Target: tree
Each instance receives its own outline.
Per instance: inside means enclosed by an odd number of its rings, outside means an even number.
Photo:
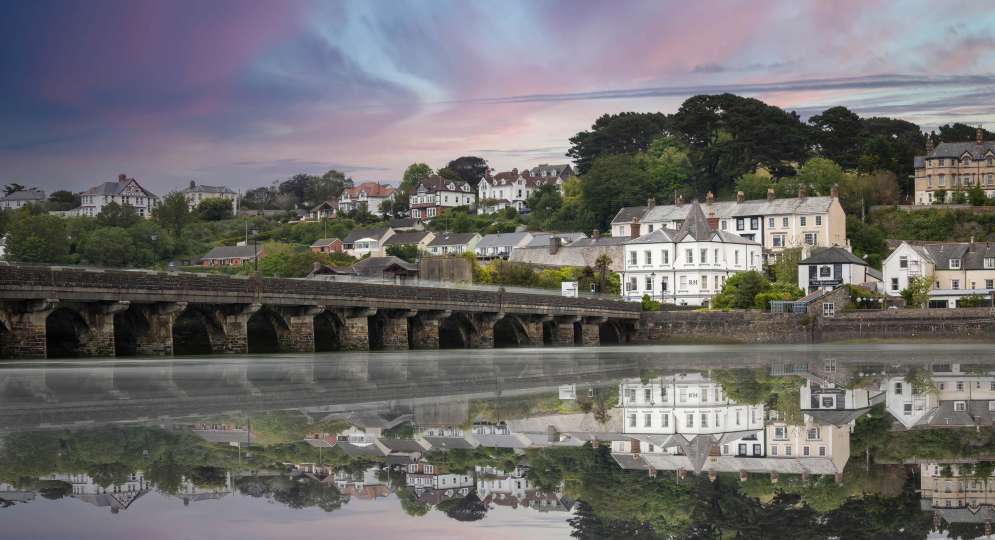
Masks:
[[[571,146],[566,155],[576,162],[578,174],[586,175],[597,159],[604,156],[620,154],[634,154],[648,149],[653,140],[662,135],[668,134],[670,121],[668,117],[661,113],[648,113],[625,112],[612,115],[606,114],[598,118],[589,131],[582,131],[570,139]]]
[[[392,245],[387,247],[386,254],[390,256],[394,256],[402,259],[410,263],[415,263],[419,254],[419,250],[417,244],[404,244],[400,245]]]
[[[196,210],[197,217],[204,221],[218,221],[232,218],[233,214],[232,201],[219,197],[210,197],[202,201],[197,205]]]
[[[15,213],[9,228],[9,235],[7,246],[9,259],[20,262],[59,264],[65,262],[69,254],[69,248],[65,222],[59,217],[45,214],[33,215],[26,209],[22,208]]]
[[[70,210],[79,207],[81,203],[79,194],[64,190],[60,190],[51,193],[48,199],[50,210],[61,211]]]
[[[172,232],[175,238],[180,238],[183,228],[192,221],[192,218],[187,200],[183,194],[175,191],[166,195],[159,204],[153,210],[153,218],[164,228]]]
[[[434,170],[425,163],[413,163],[407,167],[403,175],[401,183],[399,187],[399,191],[410,193],[415,189],[418,183],[432,175]]]
[[[139,222],[142,218],[138,214],[134,207],[128,204],[119,204],[114,201],[103,206],[96,218],[97,224],[104,227],[117,227],[126,228]]]
[[[797,284],[798,280],[798,264],[801,259],[802,252],[801,248],[786,248],[778,256],[776,261],[772,266],[775,281],[791,284]]]
[[[607,228],[611,219],[621,207],[646,204],[647,198],[654,197],[660,200],[669,200],[673,195],[674,190],[679,190],[683,187],[676,178],[685,176],[680,173],[685,170],[676,155],[668,150],[665,158],[658,159],[646,154],[624,155],[606,155],[597,159],[586,175],[581,177],[582,187],[581,201],[583,206],[591,215],[594,222],[589,225],[603,230]]]
[[[332,169],[323,174],[321,177],[314,178],[308,187],[305,193],[305,198],[311,207],[316,206],[327,200],[340,197],[346,188],[353,186],[353,179],[347,178],[342,172]]]
[[[452,519],[463,522],[479,521],[485,517],[487,512],[487,507],[478,497],[474,491],[460,499],[451,499],[439,504],[438,508],[444,511],[446,515]]]
[[[712,307],[723,309],[749,309],[755,307],[755,299],[757,295],[770,289],[770,283],[762,273],[754,271],[739,272],[728,278],[719,293],[713,298],[711,303]]]
[[[99,266],[112,267],[128,267],[134,255],[135,249],[134,242],[126,229],[119,227],[101,227],[86,236],[79,248],[83,261]]]
[[[607,253],[603,253],[595,260],[595,267],[598,277],[597,293],[603,293],[608,292],[607,289],[608,285],[607,281],[610,270],[610,267],[613,261]]]
[[[929,276],[910,277],[907,287],[901,290],[900,293],[906,303],[906,307],[913,308],[925,308],[928,302],[929,296],[929,291],[931,290],[934,278],[932,275]]]
[[[265,187],[261,187],[247,191],[243,196],[241,200],[241,207],[248,209],[271,209],[275,194],[270,188]]]
[[[808,122],[815,130],[814,138],[819,147],[819,154],[838,164],[844,169],[853,169],[857,167],[860,154],[860,143],[864,136],[864,126],[859,116],[845,107],[839,106],[827,109],[820,114],[811,117]]]
[[[977,127],[957,122],[950,124],[945,124],[938,127],[939,137],[942,142],[975,142]],[[982,128],[982,132],[984,140],[991,140],[995,139],[995,134]]]
[[[967,193],[968,203],[974,206],[984,206],[988,204],[989,200],[984,190],[979,183],[970,188]]]
[[[471,156],[464,156],[451,161],[447,164],[446,168],[456,174],[458,178],[466,182],[476,189],[477,185],[489,169],[487,162],[482,158]]]
[[[26,190],[25,186],[15,182],[5,185],[3,189],[5,197],[13,193]]]
[[[825,158],[817,157],[808,160],[800,167],[796,178],[801,183],[809,188],[809,193],[825,196],[830,195],[832,187],[839,184],[843,181],[844,175],[843,171],[840,166],[830,160]]]
[[[773,187],[772,179],[767,175],[751,172],[743,175],[738,178],[735,183],[735,189],[739,192],[743,192],[744,196],[747,200],[754,199],[762,199],[767,197],[768,189]]]
[[[280,183],[278,187],[278,192],[283,195],[287,196],[292,202],[288,208],[292,208],[304,202],[307,198],[309,190],[313,189],[314,183],[319,179],[315,176],[301,173],[293,176],[285,181]]]

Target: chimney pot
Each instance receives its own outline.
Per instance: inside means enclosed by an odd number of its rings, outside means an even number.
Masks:
[[[776,198],[776,194],[775,191],[773,187],[769,187],[767,190],[767,199],[768,201],[772,201]]]
[[[710,191],[708,191],[706,195],[706,204],[711,205],[714,200],[714,194]]]
[[[651,209],[655,207],[655,198],[652,197],[647,199],[647,203],[646,204],[647,208]]]
[[[745,200],[745,195],[743,191],[738,191],[736,195],[736,200],[737,204],[742,204]]]
[[[835,199],[838,198],[839,194],[839,185],[835,183],[834,183],[831,188],[831,197]]]
[[[639,217],[635,217],[630,227],[630,238],[634,239],[640,237],[640,226]]]
[[[676,206],[680,207],[683,206],[684,202],[684,198],[682,194],[679,194],[677,198]]]
[[[969,251],[971,252],[975,252],[976,245],[975,242],[975,236],[971,234],[970,238]]]
[[[719,219],[716,215],[714,211],[711,211],[707,217],[707,221],[708,225],[711,230],[718,230],[719,226]]]
[[[124,182],[128,179],[127,178],[126,174],[119,174],[118,177],[118,182]]]

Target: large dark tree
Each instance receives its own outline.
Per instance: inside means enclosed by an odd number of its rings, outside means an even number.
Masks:
[[[566,155],[576,162],[578,173],[583,174],[588,172],[598,157],[617,154],[630,154],[647,150],[654,139],[667,134],[669,127],[669,117],[662,113],[646,113],[625,112],[613,115],[604,115],[597,119],[589,131],[582,131],[570,139],[571,146]]]
[[[939,139],[943,142],[968,142],[975,141],[977,127],[957,122],[958,123],[946,124],[939,126]],[[995,133],[982,129],[985,140],[995,140]]]
[[[859,116],[845,107],[837,106],[826,110],[822,113],[811,117],[808,122],[815,128],[814,138],[819,152],[822,156],[834,161],[844,169],[853,169],[857,167],[861,149],[861,141],[863,137],[864,126]]]
[[[688,145],[690,160],[694,168],[694,185],[698,193],[728,191],[738,177],[754,170],[757,165],[763,165],[777,176],[795,174],[792,164],[804,161],[810,146],[810,128],[801,122],[797,114],[766,104],[759,100],[728,94],[705,96],[695,96],[685,101],[672,119],[674,132]]]
[[[865,138],[862,143],[861,155],[858,166],[867,173],[877,169],[889,170],[896,175],[904,192],[911,193],[912,189],[909,179],[914,172],[914,157],[925,153],[925,136],[916,124],[903,120],[881,117],[863,118]]]
[[[444,511],[447,516],[455,520],[465,522],[478,521],[484,518],[487,512],[487,507],[473,491],[462,499],[446,501],[438,506],[439,509]]]
[[[48,199],[50,209],[53,210],[63,211],[73,209],[79,207],[81,203],[80,198],[78,194],[65,190],[60,190],[51,193]]]
[[[488,166],[486,161],[482,158],[471,156],[463,156],[449,162],[446,167],[457,175],[462,180],[468,183],[475,188],[479,182],[488,171]]]

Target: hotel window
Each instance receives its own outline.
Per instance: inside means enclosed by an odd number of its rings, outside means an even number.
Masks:
[[[693,428],[694,426],[694,415],[690,413],[686,415],[686,427],[689,428]]]
[[[648,413],[644,414],[644,427],[648,427],[646,428],[652,427],[652,414]]]
[[[653,278],[650,276],[646,276],[645,279],[645,290],[649,291],[653,291],[654,287]]]
[[[734,253],[734,264],[737,265],[739,264],[739,250],[735,250]]]
[[[720,283],[720,279],[718,275],[712,277],[714,277],[714,287],[712,287],[716,290],[720,290],[721,288]]]
[[[819,449],[819,456],[821,457],[825,457],[826,455],[826,447],[820,446]]]
[[[703,413],[701,415],[701,427],[704,428],[708,428],[708,418],[707,414]]]
[[[807,457],[810,455],[810,447],[806,446],[804,447],[803,448],[803,455]]]
[[[665,428],[669,427],[669,413],[665,413],[661,414],[661,426]]]
[[[652,401],[652,390],[653,389],[647,388],[645,389],[644,390],[644,402],[649,403]]]
[[[944,187],[945,185],[945,176],[944,174],[940,174],[939,177],[938,184],[940,187]]]
[[[628,254],[630,255],[629,260],[630,258],[629,262],[631,266],[635,266],[638,264],[637,261],[637,252],[633,251],[632,251]]]
[[[817,233],[804,233],[804,241],[806,245],[816,245],[817,241]]]
[[[667,250],[662,250],[661,253],[661,260],[663,265],[668,265],[669,263],[669,251]]]
[[[772,238],[772,247],[784,247],[784,243],[785,237],[783,234],[775,234]]]
[[[956,389],[959,393],[960,392],[964,390],[964,385],[963,381],[960,381],[956,382]]]
[[[652,252],[648,250],[647,249],[644,253],[645,264],[648,265],[652,265]]]
[[[694,263],[693,250],[691,249],[686,249],[686,263],[690,265]]]
[[[706,291],[708,287],[707,283],[707,275],[703,275],[702,274],[700,284],[701,282],[701,289]]]
[[[687,287],[687,276],[683,275],[681,275],[679,279],[679,287],[681,291],[685,291]]]
[[[631,414],[630,416],[629,414],[629,427],[633,428],[637,427],[637,421],[636,416],[635,414]]]
[[[807,436],[808,440],[818,440],[820,437],[820,433],[819,428],[809,428],[807,431]]]
[[[774,440],[787,440],[787,428],[784,426],[776,426],[774,430]],[[737,422],[738,424],[738,419]]]
[[[816,226],[821,226],[822,224],[822,216],[817,216],[819,215],[815,216],[815,222]]]
[[[725,230],[727,230],[727,220],[721,220],[720,225],[720,229],[724,231]]]
[[[713,264],[718,264],[720,261],[719,253],[719,249],[717,247],[713,252]]]
[[[806,226],[807,219],[806,216],[800,216],[799,220],[800,226],[804,227],[805,226]]]
[[[791,456],[792,454],[792,447],[786,444],[784,454],[786,456]]]
[[[774,226],[774,219],[773,217],[769,217],[767,221],[767,224],[768,228],[773,228]]]
[[[686,388],[680,388],[679,390],[678,401],[682,403],[686,402],[687,400],[687,392]]]
[[[707,249],[701,249],[700,252],[700,263],[702,264],[706,264],[707,262]]]
[[[789,218],[787,217],[783,217],[782,220],[782,227],[787,228],[789,225]]]

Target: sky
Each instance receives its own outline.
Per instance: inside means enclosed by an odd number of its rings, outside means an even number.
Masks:
[[[695,94],[729,92],[756,97],[807,117],[833,105],[845,105],[863,116],[883,115],[907,119],[927,128],[948,122],[995,125],[995,12],[982,2],[738,0],[679,2],[403,0],[313,1],[284,0],[36,0],[0,3],[0,184],[14,182],[46,189],[80,190],[125,173],[160,195],[191,181],[246,190],[303,172],[317,174],[337,168],[358,181],[398,181],[407,165],[422,161],[437,169],[462,154],[483,156],[496,171],[565,161],[568,139],[603,114],[627,111],[676,111],[684,99]]]

